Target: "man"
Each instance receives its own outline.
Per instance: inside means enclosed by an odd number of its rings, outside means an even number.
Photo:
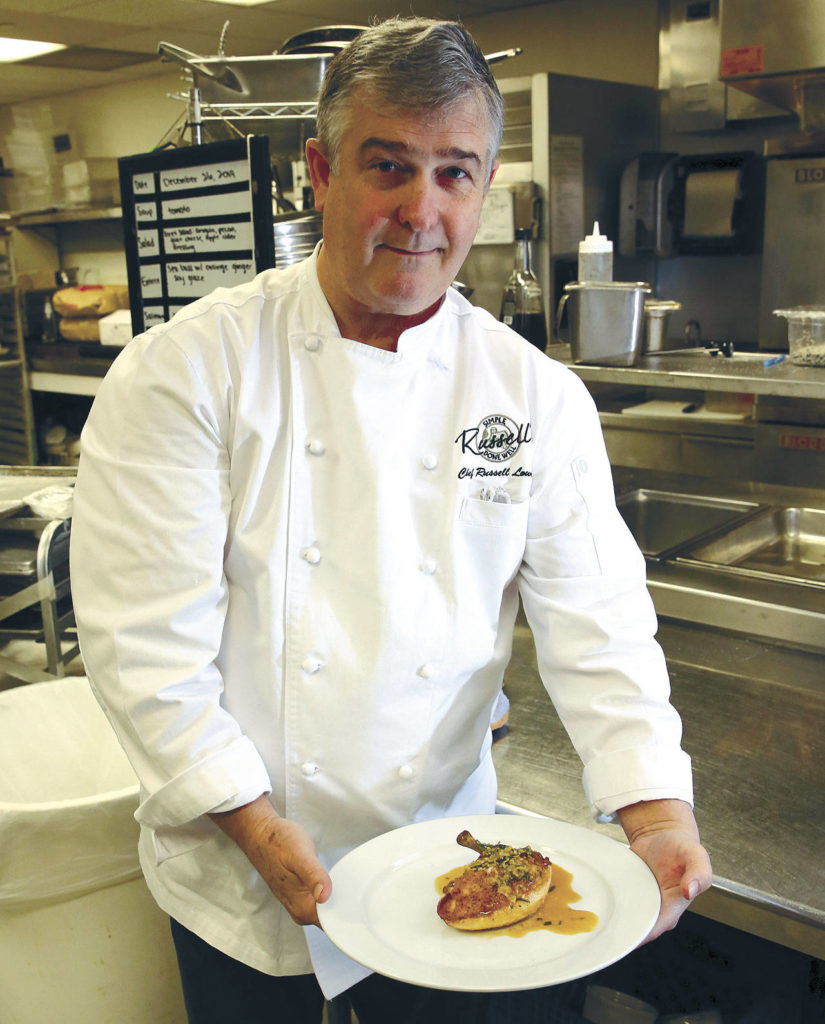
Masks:
[[[191,1021],[319,1020],[321,988],[328,997],[349,988],[361,1023],[426,1019],[438,1011],[440,994],[394,988],[338,953],[318,927],[317,906],[332,894],[328,869],[351,848],[394,827],[431,818],[494,811],[496,791],[488,725],[509,654],[519,593],[535,636],[542,677],[585,764],[584,784],[594,815],[620,820],[636,851],[655,871],[664,899],[654,935],[673,925],[692,897],[710,884],[710,868],[690,809],[691,781],[645,585],[643,561],[616,511],[597,415],[579,380],[449,288],[474,238],[500,140],[503,101],[480,51],[459,25],[410,19],[370,28],[329,66],[307,154],[317,206],[323,213],[323,243],[309,261],[200,300],[128,345],[103,384],[84,432],[73,528],[73,591],[87,673],[142,782],[140,858],[151,892],[171,917]]]

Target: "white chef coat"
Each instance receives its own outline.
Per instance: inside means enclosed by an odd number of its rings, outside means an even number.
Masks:
[[[638,799],[692,798],[689,757],[680,749],[681,723],[672,705],[641,556],[616,509],[608,463],[593,402],[576,376],[451,290],[433,317],[401,335],[396,354],[343,338],[317,279],[316,256],[197,301],[126,346],[100,388],[85,428],[74,502],[71,573],[80,640],[88,676],[141,782],[139,855],[148,884],[160,907],[214,946],[257,969],[276,975],[315,971],[328,997],[364,975],[316,930],[295,925],[239,850],[206,816],[269,792],[277,811],[307,827],[327,868],[362,842],[395,827],[435,817],[494,811],[496,792],[489,723],[510,651],[519,592],[534,635],[543,680],[582,760],[584,788],[594,814],[604,817]]]

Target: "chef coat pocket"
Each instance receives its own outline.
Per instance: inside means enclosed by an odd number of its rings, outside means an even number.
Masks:
[[[466,564],[472,567],[472,574],[481,574],[483,585],[492,585],[491,593],[496,592],[500,596],[500,587],[505,586],[517,571],[523,556],[526,540],[529,502],[507,503],[480,499],[464,498],[459,509],[458,520],[459,548],[467,560]]]
[[[459,519],[461,523],[477,526],[510,530],[525,530],[529,506],[528,502],[509,503],[490,500],[466,498],[462,500],[459,512]]]
[[[492,657],[501,611],[503,590],[512,582],[522,563],[526,543],[529,501],[508,503],[465,497],[460,504],[454,532],[454,553],[456,600],[462,626],[458,630],[457,644],[470,641],[473,658],[487,660]]]

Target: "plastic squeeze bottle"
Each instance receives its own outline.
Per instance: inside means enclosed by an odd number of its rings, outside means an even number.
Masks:
[[[595,220],[592,233],[579,242],[578,259],[578,280],[583,281],[611,281],[613,277],[613,243],[606,236],[601,234],[598,221]]]

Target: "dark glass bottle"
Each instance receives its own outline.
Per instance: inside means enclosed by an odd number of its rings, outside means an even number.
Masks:
[[[547,333],[543,299],[540,285],[531,269],[530,246],[530,229],[517,229],[516,234],[514,265],[503,294],[501,307],[500,320],[542,351],[545,351],[547,344]]]

